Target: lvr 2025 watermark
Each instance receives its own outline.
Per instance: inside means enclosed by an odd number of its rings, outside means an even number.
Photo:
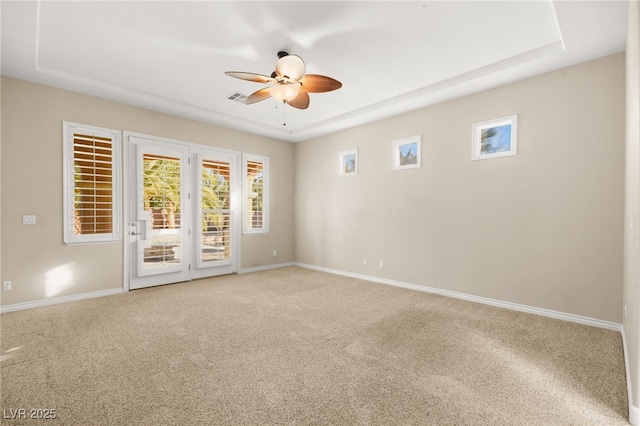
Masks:
[[[2,413],[2,418],[5,419],[17,420],[18,419],[29,419],[48,420],[52,420],[57,418],[57,409],[32,409],[18,408],[14,409],[8,408],[3,408]]]

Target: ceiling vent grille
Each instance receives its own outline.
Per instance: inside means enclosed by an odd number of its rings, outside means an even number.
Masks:
[[[248,96],[244,94],[237,92],[235,92],[233,93],[227,97],[227,99],[244,104],[246,99]]]

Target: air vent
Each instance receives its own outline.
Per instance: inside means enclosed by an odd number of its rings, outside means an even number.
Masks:
[[[244,94],[237,92],[235,92],[233,93],[227,97],[227,99],[241,103],[244,103],[246,99],[248,96]]]

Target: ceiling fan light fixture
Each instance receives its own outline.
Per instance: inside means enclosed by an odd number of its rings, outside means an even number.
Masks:
[[[306,71],[306,67],[304,61],[297,55],[290,54],[279,59],[276,64],[276,69],[275,71],[278,76],[283,77],[291,81],[296,82],[300,80],[305,75]]]
[[[291,100],[297,97],[299,92],[300,86],[297,82],[292,84],[280,84],[273,86],[269,88],[269,92],[271,96],[279,100],[286,102]]]

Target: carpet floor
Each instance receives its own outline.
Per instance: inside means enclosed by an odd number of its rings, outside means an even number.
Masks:
[[[2,424],[137,425],[628,425],[626,385],[621,333],[296,267],[254,273],[225,276],[128,292],[124,294],[1,314],[1,382]],[[24,417],[31,417],[54,413],[55,418],[42,423]]]

